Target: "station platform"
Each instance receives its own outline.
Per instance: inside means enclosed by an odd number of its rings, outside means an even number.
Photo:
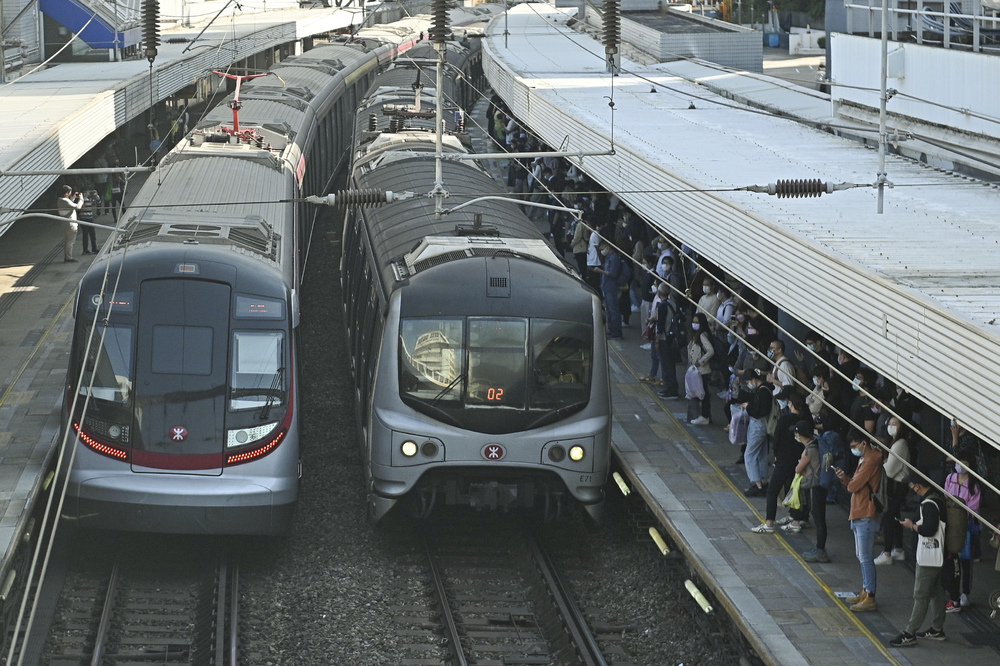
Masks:
[[[0,571],[6,571],[14,550],[18,533],[23,529],[45,479],[43,473],[51,456],[57,455],[62,392],[68,363],[73,326],[73,301],[77,285],[95,255],[82,255],[82,235],[78,234],[75,250],[76,263],[63,262],[63,234],[61,222],[41,218],[16,224],[0,243]],[[107,240],[107,230],[97,230],[98,244]],[[98,217],[98,222],[110,224],[110,215]]]
[[[993,567],[996,552],[984,543],[982,560],[974,565],[971,606],[946,617],[944,642],[918,641],[918,646],[892,650],[887,644],[905,628],[912,607],[914,543],[907,543],[907,561],[877,567],[877,612],[851,613],[841,599],[860,592],[861,575],[845,505],[827,505],[829,564],[806,564],[799,555],[816,545],[811,527],[793,535],[752,533],[751,528],[763,522],[765,498],[746,498],[740,490],[749,484],[743,467],[735,463],[739,453],[723,430],[722,400],[713,399],[713,425],[695,426],[685,424],[687,400],[662,400],[650,385],[638,381],[649,369],[649,352],[641,349],[640,330],[633,321],[621,340],[609,341],[614,420],[613,433],[614,451],[634,491],[642,495],[670,537],[711,591],[734,621],[766,664],[908,664],[923,666],[1000,663],[1000,627],[989,618],[988,596],[1000,587],[1000,575]],[[682,387],[684,364],[677,366]],[[929,615],[921,629],[929,628]]]

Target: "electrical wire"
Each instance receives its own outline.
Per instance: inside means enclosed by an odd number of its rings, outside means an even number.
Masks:
[[[66,43],[51,56],[40,63],[33,69],[21,76],[0,86],[0,90],[15,84],[21,82],[29,76],[35,73],[44,67],[67,48],[75,41],[97,16],[95,11],[93,11],[90,18]]]

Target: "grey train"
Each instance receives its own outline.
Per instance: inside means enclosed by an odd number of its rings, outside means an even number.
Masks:
[[[299,283],[304,247],[316,209],[295,199],[324,191],[349,150],[356,105],[381,68],[414,43],[416,33],[375,27],[363,40],[321,46],[275,65],[271,75],[243,84],[237,132],[229,108],[218,107],[168,154],[125,212],[124,231],[106,246],[80,283],[75,310],[76,320],[64,402],[73,446],[63,517],[85,527],[176,533],[277,535],[289,529],[298,492],[300,469],[296,329],[299,319]]]
[[[483,201],[436,220],[433,199],[427,197],[435,182],[432,104],[425,99],[417,111],[413,90],[434,88],[434,65],[424,66],[418,86],[415,68],[401,59],[377,79],[358,112],[351,185],[357,191],[413,192],[419,196],[374,207],[352,207],[345,216],[341,273],[370,519],[379,522],[397,503],[424,517],[439,503],[490,509],[532,507],[550,518],[573,506],[581,506],[596,520],[600,520],[609,465],[611,410],[603,314],[598,298],[553,251],[540,232],[512,201]],[[443,161],[442,170],[451,206],[481,195],[503,193],[493,179],[474,162]],[[444,86],[449,130],[461,129],[462,81],[475,79],[468,69],[458,82],[450,65]],[[467,152],[468,135],[452,130],[443,138],[446,152]],[[449,42],[448,61],[475,64],[459,44]]]

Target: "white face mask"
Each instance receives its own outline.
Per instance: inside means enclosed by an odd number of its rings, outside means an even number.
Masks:
[[[855,378],[852,383],[852,388],[855,392],[860,390],[861,383],[861,379],[859,378]]]
[[[700,325],[697,323],[693,323],[692,326],[692,330],[697,331],[700,329]]]
[[[807,347],[810,351],[816,351],[816,348],[814,344],[808,344]]]
[[[777,400],[780,409],[784,409],[787,407],[788,403],[787,401],[783,400]]]
[[[704,286],[703,287],[703,293],[707,295],[708,294],[712,291],[711,290],[710,286],[706,285]]]
[[[959,474],[963,474],[967,471],[964,466],[960,464],[956,464],[955,467],[955,472]]]
[[[888,425],[887,428],[887,432],[891,437],[895,437],[898,433],[899,428],[895,425]]]
[[[774,358],[776,354],[774,350],[769,349],[767,353],[767,357],[771,359],[773,359]]]
[[[814,386],[818,386],[820,385],[820,381],[819,379],[814,377],[812,381]]]

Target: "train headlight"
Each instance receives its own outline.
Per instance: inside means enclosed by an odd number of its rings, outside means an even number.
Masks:
[[[407,440],[402,443],[401,447],[401,451],[403,455],[409,458],[414,456],[417,454],[418,448],[417,444],[411,440]]]
[[[565,458],[566,452],[563,446],[559,445],[555,445],[550,447],[548,453],[550,460],[557,463],[562,461]]]
[[[122,431],[120,425],[111,425],[108,429],[108,433],[110,437],[116,440],[120,438]]]
[[[436,456],[439,449],[437,444],[434,441],[428,440],[421,445],[421,451],[423,455],[428,458],[432,458]]]
[[[227,431],[227,448],[241,447],[262,439],[267,436],[278,427],[279,422],[274,422],[266,425],[244,428],[234,429]]]
[[[572,461],[577,462],[581,461],[585,456],[585,451],[583,447],[578,445],[573,445],[569,450],[569,456]]]

